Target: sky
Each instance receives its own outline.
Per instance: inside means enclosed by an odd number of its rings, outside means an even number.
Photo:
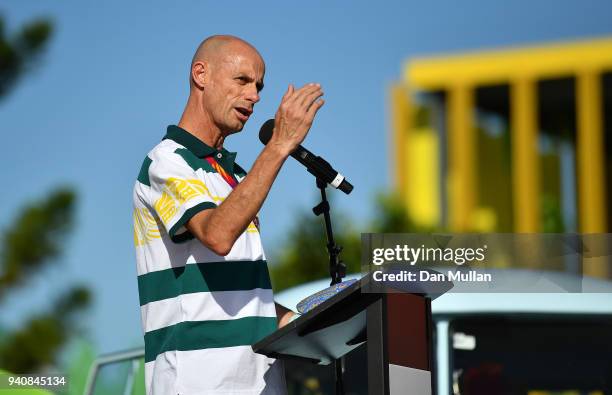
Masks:
[[[326,101],[303,145],[332,163],[356,187],[348,197],[335,191],[332,212],[342,212],[364,231],[372,217],[376,193],[392,189],[388,95],[390,85],[400,80],[406,61],[415,57],[612,35],[612,3],[608,1],[394,1],[310,1],[305,3],[184,1],[172,3],[157,1],[54,2],[37,0],[0,3],[9,35],[27,21],[44,16],[51,18],[56,29],[46,52],[9,95],[0,102],[0,177],[5,188],[0,197],[0,228],[8,228],[22,204],[40,199],[59,185],[71,185],[78,193],[77,225],[66,244],[66,252],[52,268],[33,274],[28,287],[11,295],[0,308],[0,322],[12,327],[33,313],[43,310],[57,293],[76,282],[91,286],[96,301],[81,322],[100,354],[143,345],[132,232],[132,188],[144,156],[164,135],[166,126],[178,122],[188,95],[189,62],[200,41],[211,34],[232,34],[244,38],[258,48],[266,62],[265,88],[253,115],[242,132],[227,139],[225,148],[238,152],[237,162],[248,169],[262,149],[256,135],[263,121],[273,117],[288,84],[321,83]],[[295,223],[296,214],[319,203],[313,177],[291,159],[285,164],[261,212],[262,236],[268,257],[282,249],[286,233]]]

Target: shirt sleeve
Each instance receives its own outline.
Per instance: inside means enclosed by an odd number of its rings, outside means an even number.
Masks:
[[[204,210],[217,207],[213,197],[204,181],[202,171],[195,170],[179,155],[172,152],[156,152],[149,170],[149,177],[151,186],[150,199],[152,208],[160,220],[172,241],[178,243],[193,239],[193,235],[186,229],[185,224],[196,214]]]

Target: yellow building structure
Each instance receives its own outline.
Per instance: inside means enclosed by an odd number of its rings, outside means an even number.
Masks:
[[[609,203],[612,167],[612,37],[589,40],[412,59],[405,66],[403,81],[392,88],[391,98],[394,162],[396,187],[413,222],[424,227],[445,229],[454,232],[565,232],[608,233],[612,225]],[[606,276],[605,268],[591,269],[593,275]]]

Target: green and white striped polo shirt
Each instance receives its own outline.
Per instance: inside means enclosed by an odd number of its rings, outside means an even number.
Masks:
[[[189,219],[202,210],[215,209],[233,190],[220,173],[224,170],[241,182],[246,172],[234,162],[235,154],[224,149],[217,151],[178,126],[169,126],[167,135],[145,158],[134,188],[134,240],[136,248],[138,284],[145,343],[145,381],[148,395],[237,394],[276,394],[285,392],[283,372],[279,362],[253,352],[250,346],[278,328],[268,270],[258,228],[252,222],[238,239],[227,256],[217,255],[192,236],[184,226]],[[206,161],[208,156],[213,157],[223,170]]]

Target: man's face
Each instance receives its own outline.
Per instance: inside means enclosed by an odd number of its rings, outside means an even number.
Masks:
[[[255,105],[260,99],[259,93],[263,86],[265,67],[262,59],[253,49],[242,46],[228,48],[227,52],[219,55],[218,59],[210,64],[210,76],[209,83],[204,88],[204,109],[210,116],[215,125],[226,135],[242,130],[246,122],[253,111]]]

